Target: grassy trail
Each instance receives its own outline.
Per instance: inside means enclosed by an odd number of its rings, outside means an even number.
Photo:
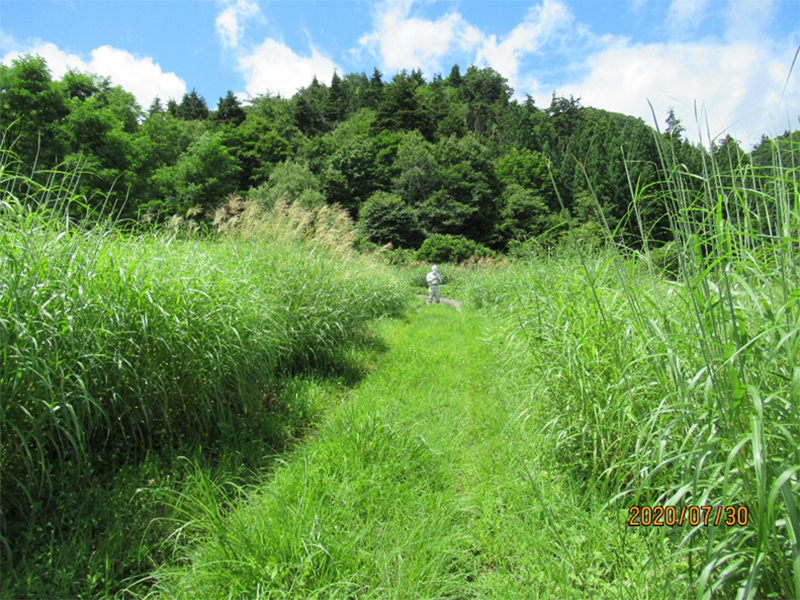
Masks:
[[[430,305],[402,322],[390,321],[381,325],[390,349],[373,372],[330,417],[317,434],[276,475],[223,520],[215,516],[205,519],[203,541],[189,552],[190,568],[164,573],[157,588],[167,597],[330,598],[487,598],[587,597],[641,597],[645,589],[622,577],[622,588],[614,588],[614,574],[627,554],[615,546],[614,524],[594,522],[586,506],[579,506],[567,481],[543,469],[534,434],[525,425],[533,408],[519,398],[532,398],[532,390],[515,389],[518,384],[503,374],[503,347],[490,337],[497,334],[496,323],[487,315]]]

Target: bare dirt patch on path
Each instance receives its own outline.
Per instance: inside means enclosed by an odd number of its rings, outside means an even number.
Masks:
[[[461,312],[461,302],[459,301],[441,297],[439,302],[444,305],[449,306],[455,307],[458,312]],[[426,304],[430,304],[427,296],[419,296],[426,299]],[[417,310],[417,314],[421,311],[423,307],[421,305]]]

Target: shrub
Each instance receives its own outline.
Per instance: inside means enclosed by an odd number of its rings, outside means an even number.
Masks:
[[[364,203],[359,212],[359,228],[366,239],[377,244],[390,244],[397,248],[416,247],[422,240],[423,235],[415,212],[398,196],[380,191],[375,193]]]
[[[529,239],[524,241],[520,240],[511,240],[508,245],[506,251],[508,257],[518,260],[532,260],[542,256],[546,256],[546,252],[542,244],[536,239]]]
[[[396,265],[406,265],[411,263],[415,258],[416,251],[409,249],[397,248],[389,250],[386,254],[389,264]]]
[[[417,252],[416,256],[417,260],[425,262],[438,263],[450,262],[455,263],[461,262],[474,256],[479,257],[494,256],[493,252],[481,244],[461,236],[446,234],[433,234],[424,242]]]
[[[496,231],[500,238],[506,240],[519,240],[537,236],[551,228],[554,224],[554,216],[549,210],[545,202],[541,197],[515,183],[506,187],[500,212],[500,218],[496,226]]]
[[[593,220],[580,224],[572,229],[573,237],[566,243],[571,244],[572,240],[585,250],[590,251],[597,251],[602,248],[606,240],[603,227],[596,221]]]
[[[249,198],[267,208],[273,207],[280,198],[289,203],[296,202],[302,207],[312,209],[325,204],[325,198],[321,190],[322,186],[318,179],[311,171],[307,165],[297,162],[287,161],[274,167],[268,181],[250,191]]]

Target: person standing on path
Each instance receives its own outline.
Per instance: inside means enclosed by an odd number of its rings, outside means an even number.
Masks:
[[[440,303],[440,291],[439,286],[441,282],[441,277],[438,271],[437,265],[433,265],[430,272],[427,274],[426,278],[429,289],[429,294],[428,303],[437,302],[435,303]]]

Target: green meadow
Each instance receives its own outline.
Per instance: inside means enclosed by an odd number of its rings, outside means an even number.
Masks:
[[[353,224],[342,210],[278,202],[269,209],[230,196],[213,229],[198,231],[179,219],[160,227],[76,223],[66,215],[75,195],[68,174],[54,172],[46,186],[25,177],[3,162],[0,231],[0,397],[2,401],[2,597],[13,598],[800,598],[800,284],[798,167],[707,166],[701,178],[664,157],[666,179],[632,191],[631,223],[640,205],[659,201],[668,206],[673,243],[634,251],[616,244],[610,227],[602,244],[587,244],[573,231],[556,247],[527,246],[512,258],[486,258],[442,266],[445,296],[462,301],[461,309],[424,303],[419,282],[428,265],[392,266],[381,251],[355,252]],[[735,523],[715,517],[732,507]],[[665,524],[653,524],[658,506]]]

